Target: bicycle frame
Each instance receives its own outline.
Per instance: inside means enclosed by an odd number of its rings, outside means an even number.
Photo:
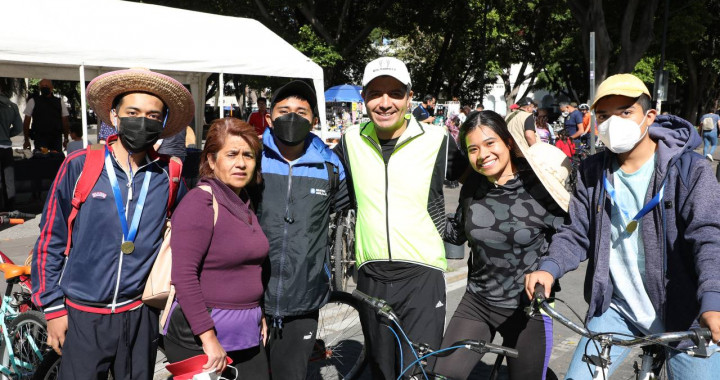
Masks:
[[[608,379],[608,373],[611,363],[610,351],[612,346],[643,347],[643,353],[641,357],[641,365],[636,368],[636,379],[647,380],[655,377],[652,370],[653,354],[649,347],[656,346],[660,343],[678,342],[684,340],[692,340],[696,348],[681,351],[695,357],[708,358],[717,350],[710,351],[704,342],[712,336],[709,329],[695,329],[684,332],[674,332],[654,334],[625,340],[617,338],[610,334],[595,333],[577,324],[561,314],[548,304],[543,286],[538,284],[535,289],[533,303],[539,307],[550,316],[576,333],[598,343],[600,347],[600,356],[586,356],[582,359],[597,368],[593,375],[593,380],[603,380]],[[528,313],[532,312],[531,306]]]
[[[21,369],[32,370],[33,368],[32,364],[16,358],[12,348],[12,341],[8,327],[8,324],[21,314],[19,306],[15,300],[13,294],[14,285],[24,282],[21,276],[11,280],[6,280],[7,287],[0,306],[0,330],[2,333],[2,340],[0,344],[2,352],[2,363],[0,363],[0,373],[3,379],[12,379],[14,374],[19,373]],[[26,335],[25,338],[37,357],[42,361],[43,355],[34,339],[31,335]],[[4,259],[10,260],[5,262],[12,262],[9,258],[0,252]]]
[[[404,332],[400,324],[400,320],[386,301],[378,298],[371,297],[357,290],[353,290],[352,296],[373,308],[378,315],[388,319],[395,324],[408,344],[413,350],[416,360],[405,367],[398,378],[400,380],[404,374],[416,365],[419,365],[425,378],[428,378],[421,361],[431,356],[443,357],[449,355],[457,349],[463,348],[474,351],[480,354],[491,353],[502,355],[513,358],[518,358],[518,351],[514,349],[497,345],[483,341],[473,340],[467,339],[452,343],[449,347],[442,349],[434,350],[424,343],[419,344],[411,341]],[[398,336],[398,344],[400,344],[400,339]],[[440,374],[433,374],[436,376]]]

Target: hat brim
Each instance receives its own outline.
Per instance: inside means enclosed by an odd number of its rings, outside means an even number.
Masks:
[[[534,155],[530,153],[531,148],[528,144],[524,134],[524,120],[519,119],[513,120],[519,115],[515,115],[512,119],[508,120],[508,129],[513,138],[516,147],[515,152],[518,156],[523,157],[527,160],[533,171],[539,179],[547,191],[561,208],[567,212],[569,203],[570,195],[565,186],[552,176],[547,170],[537,159]],[[544,144],[541,148],[550,149],[557,149],[565,157],[563,161],[563,166],[567,166],[569,175],[571,169],[569,159],[556,147],[538,140],[535,144]]]
[[[590,107],[590,110],[594,110],[598,102],[604,98],[608,96],[625,96],[631,98],[637,98],[644,94],[649,96],[645,91],[639,90],[616,90],[601,94],[597,94],[595,100]]]
[[[86,94],[89,107],[94,110],[99,119],[109,125],[113,125],[110,115],[113,100],[119,95],[126,93],[143,92],[152,94],[161,99],[168,110],[167,120],[160,138],[165,138],[176,134],[183,130],[192,120],[195,110],[194,102],[191,94],[184,85],[169,76],[143,69],[128,69],[105,73],[92,80],[88,86]]]

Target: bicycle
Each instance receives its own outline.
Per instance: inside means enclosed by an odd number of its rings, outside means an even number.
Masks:
[[[315,345],[310,356],[306,379],[342,379],[349,380],[358,378],[362,373],[366,365],[364,338],[360,322],[357,302],[349,293],[334,291],[330,294],[329,302],[319,310],[318,326]]]
[[[668,332],[639,337],[609,332],[594,332],[574,322],[557,311],[550,305],[545,295],[545,290],[542,285],[537,284],[534,291],[532,305],[527,309],[528,314],[534,313],[539,308],[574,332],[589,339],[588,344],[592,343],[599,347],[600,356],[587,356],[587,344],[585,348],[586,352],[583,359],[588,364],[588,370],[592,373],[591,365],[601,368],[593,373],[593,380],[608,379],[608,371],[611,364],[610,353],[612,346],[636,347],[642,348],[641,363],[634,362],[635,380],[644,380],[657,379],[661,374],[664,362],[664,349],[668,348],[696,357],[708,358],[720,349],[709,350],[706,342],[712,335],[709,329],[701,328],[683,332]],[[669,344],[690,339],[696,347],[682,349],[670,346]],[[619,339],[619,337],[629,337],[632,339]],[[564,302],[556,297],[556,301]],[[578,319],[578,315],[571,309]]]
[[[4,379],[30,379],[45,355],[50,349],[46,344],[47,338],[46,321],[43,313],[32,304],[31,299],[30,266],[26,265],[18,266],[4,253],[0,251],[0,271],[4,273],[6,288],[0,307],[0,325],[2,353],[0,364],[0,373]],[[13,211],[0,213],[0,224],[23,224],[25,219],[32,218],[36,216]]]
[[[330,251],[330,260],[332,271],[332,281],[333,289],[337,291],[346,291],[348,283],[350,277],[356,278],[354,243],[355,210],[350,209],[346,211],[336,213],[332,219],[330,225],[331,233],[330,235],[332,244]]]
[[[399,319],[390,306],[385,300],[372,297],[357,290],[353,290],[352,296],[361,301],[373,309],[378,315],[387,319],[391,322],[400,333],[397,337],[400,350],[402,371],[397,379],[399,380],[415,366],[419,366],[420,373],[413,375],[412,379],[441,380],[446,380],[447,378],[441,374],[429,372],[425,368],[427,365],[426,359],[432,356],[441,357],[448,356],[459,348],[469,349],[482,355],[486,353],[492,353],[513,358],[517,358],[518,354],[517,350],[479,340],[466,339],[452,343],[447,348],[434,350],[428,344],[412,342],[407,336],[401,327]],[[416,359],[415,361],[406,366],[402,364],[402,346],[400,342],[400,336],[402,336],[410,347]],[[387,325],[390,329],[395,329]]]

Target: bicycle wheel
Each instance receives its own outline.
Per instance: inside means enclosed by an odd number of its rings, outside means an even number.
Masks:
[[[346,291],[347,279],[344,260],[345,259],[346,247],[344,236],[345,236],[345,226],[342,221],[343,217],[339,215],[336,225],[332,255],[333,261],[333,285],[335,291]]]
[[[12,353],[14,357],[16,375],[15,379],[31,379],[36,369],[39,365],[44,357],[50,350],[46,343],[47,341],[47,334],[46,321],[43,313],[36,311],[28,311],[18,315],[10,324],[9,329]]]
[[[34,374],[33,375],[32,380],[56,380],[58,376],[61,358],[56,352],[52,350],[46,354],[42,361],[38,366]]]
[[[332,292],[328,304],[321,308],[319,312],[318,328],[316,343],[310,358],[306,379],[343,379],[347,380],[356,379],[362,372],[366,363],[364,341],[356,300],[350,294],[342,292]]]

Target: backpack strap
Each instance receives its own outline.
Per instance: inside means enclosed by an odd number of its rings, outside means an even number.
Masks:
[[[183,165],[182,161],[177,157],[174,156],[169,159],[168,175],[169,173],[169,195],[167,212],[167,216],[170,217],[177,197],[179,186],[181,182],[182,167]]]
[[[68,219],[68,233],[65,254],[67,256],[70,250],[72,238],[72,233],[74,221],[81,206],[86,200],[100,176],[104,166],[104,159],[106,146],[103,144],[94,144],[87,147],[85,161],[82,171],[74,189],[72,201],[72,209]]]

